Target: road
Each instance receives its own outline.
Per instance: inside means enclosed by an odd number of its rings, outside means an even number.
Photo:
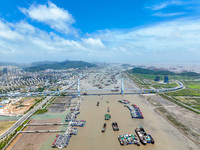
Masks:
[[[0,134],[0,139],[1,139],[12,133],[25,121],[30,117],[41,107],[51,98],[53,97],[51,96],[49,96],[40,103],[24,115],[12,126],[6,131],[1,135]]]
[[[16,130],[22,123],[30,117],[41,107],[50,99],[53,97],[51,96],[47,96],[47,98],[45,99],[40,103],[32,109],[27,113],[20,118],[17,122],[6,131],[1,135],[0,134],[0,139],[4,138],[5,137]],[[77,81],[75,81],[75,82],[65,88],[64,90],[66,90],[72,87],[73,85],[77,83]],[[81,79],[84,78],[83,76]]]

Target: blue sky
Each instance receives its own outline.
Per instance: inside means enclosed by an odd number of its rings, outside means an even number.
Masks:
[[[50,0],[8,0],[4,1],[0,1],[0,61],[13,62],[27,62],[47,60],[53,60],[62,61],[67,59],[72,60],[82,60],[92,62],[96,61],[99,62],[143,63],[176,62],[194,62],[199,61],[200,53],[200,1],[196,0],[114,0],[103,0],[99,1],[89,0]]]

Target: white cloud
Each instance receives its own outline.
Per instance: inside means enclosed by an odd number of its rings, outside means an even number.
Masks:
[[[77,35],[77,30],[75,29],[71,26],[75,21],[73,17],[67,10],[57,7],[56,5],[49,1],[48,4],[49,5],[36,5],[32,4],[29,8],[29,9],[24,8],[20,8],[21,12],[22,12],[33,20],[44,23],[48,25],[53,29],[66,34],[73,34]]]
[[[133,60],[143,61],[148,60],[153,60],[157,61],[166,59],[171,61],[188,60],[198,59],[200,55],[196,50],[200,49],[200,35],[199,20],[188,20],[186,19],[182,20],[178,20],[167,22],[152,25],[147,27],[143,27],[139,29],[132,29],[124,31],[122,30],[107,30],[99,32],[94,33],[87,36],[90,37],[99,38],[106,43],[106,48],[108,48],[109,52],[116,56],[118,55],[114,53],[120,53],[122,60],[124,56],[131,61],[131,55]],[[110,37],[115,37],[114,40],[111,40]]]
[[[148,9],[154,10],[157,11],[155,10],[160,10],[170,6],[181,6],[185,5],[196,4],[200,2],[195,0],[191,1],[177,0],[167,0],[167,1],[156,3],[157,2],[153,2],[154,4],[150,6],[145,7]]]
[[[189,60],[198,59],[200,56],[200,28],[199,24],[200,20],[189,20],[185,18],[182,20],[176,20],[168,22],[159,23],[143,27],[123,30],[118,29],[112,30],[100,30],[93,33],[84,35],[82,38],[72,40],[58,35],[54,32],[47,32],[37,28],[25,21],[21,21],[16,23],[11,23],[3,21],[0,21],[0,59],[3,61],[7,61],[7,59],[19,61],[36,61],[37,59],[44,60],[52,60],[50,59],[59,60],[70,59],[92,61],[122,62],[152,61],[159,61],[165,59],[169,61],[178,60]],[[42,19],[45,23],[44,19],[49,17],[43,17]],[[15,60],[20,58],[23,60]]]
[[[170,17],[183,15],[187,14],[183,12],[167,13],[164,13],[158,12],[160,13],[156,13],[152,14],[152,16],[165,17]]]
[[[22,39],[22,35],[21,37],[19,33],[18,35],[18,32],[15,31],[11,28],[9,27],[12,26],[7,23],[5,23],[0,20],[0,38],[2,38],[10,40],[18,40]]]
[[[83,43],[84,43],[88,46],[96,47],[105,48],[105,46],[100,39],[96,39],[90,38],[86,39],[84,38],[82,39]]]

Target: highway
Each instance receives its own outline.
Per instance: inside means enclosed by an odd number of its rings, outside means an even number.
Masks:
[[[45,99],[40,103],[24,115],[12,126],[6,131],[2,134],[0,135],[0,139],[2,139],[6,137],[11,133],[12,133],[25,121],[29,118],[41,107],[50,99],[53,97],[51,96],[47,96],[47,98]],[[62,90],[66,90],[70,88],[79,81],[75,81],[75,82],[71,84],[64,89]],[[83,76],[81,79],[84,78]]]
[[[6,131],[2,134],[0,135],[0,139],[1,139],[12,133],[25,121],[30,117],[41,107],[51,98],[53,97],[51,96],[49,96],[40,103],[24,115],[12,126]]]

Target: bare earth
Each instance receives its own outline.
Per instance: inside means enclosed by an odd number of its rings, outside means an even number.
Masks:
[[[39,149],[39,148],[45,140],[49,138],[51,136],[56,134],[54,133],[21,133],[11,144],[7,149],[10,150],[35,150]],[[58,128],[58,126],[27,126],[25,130],[33,131],[38,130],[57,130]],[[31,124],[36,123],[59,123],[60,121],[60,119],[58,118],[53,118],[53,119],[35,120],[34,120],[30,122]]]
[[[3,133],[13,125],[16,121],[0,121],[0,135]]]

